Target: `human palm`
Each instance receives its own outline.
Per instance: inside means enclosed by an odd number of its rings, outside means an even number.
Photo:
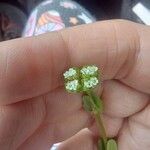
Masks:
[[[103,118],[104,120],[108,136],[117,138],[119,150],[146,150],[150,149],[150,107],[149,103],[150,83],[150,50],[150,27],[135,24],[129,21],[108,21],[89,25],[81,26],[32,38],[12,40],[8,42],[4,42],[0,44],[0,68],[1,72],[0,89],[0,149],[7,150],[49,150],[53,143],[64,141],[58,148],[60,150],[96,150],[97,131],[95,123],[92,117],[82,109],[81,94],[68,94],[64,89],[62,75],[65,70],[72,66],[81,66],[87,64],[96,64],[101,70],[102,85],[98,89],[99,95],[103,98],[105,109]],[[88,127],[91,130],[83,129]]]

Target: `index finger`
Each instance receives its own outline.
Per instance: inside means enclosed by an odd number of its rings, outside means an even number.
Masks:
[[[6,42],[0,43],[0,104],[8,104],[16,102],[33,97],[46,93],[62,85],[63,84],[62,75],[65,69],[71,66],[79,66],[87,64],[95,64],[101,69],[102,75],[102,80],[115,78],[120,79],[124,78],[134,65],[139,50],[139,35],[137,30],[137,24],[125,21],[106,21],[93,24],[80,26],[63,30],[62,31],[50,33],[36,37],[18,39]],[[139,29],[144,27],[138,27]],[[148,35],[147,38],[150,38]]]

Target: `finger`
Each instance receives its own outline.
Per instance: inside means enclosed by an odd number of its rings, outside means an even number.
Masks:
[[[104,112],[103,119],[107,133],[108,138],[109,137],[113,137],[117,136],[120,129],[122,127],[123,119],[134,114],[135,114],[141,110],[148,104],[149,100],[149,95],[139,92],[134,89],[123,84],[122,83],[115,80],[107,80],[109,81],[105,81],[102,86],[103,87],[102,94],[102,98],[104,105]],[[97,136],[99,132],[97,128],[97,124],[95,122],[90,128]]]
[[[102,118],[105,128],[107,136],[108,137],[110,138],[115,137],[119,134],[118,133],[122,126],[123,122],[123,118],[111,117],[107,115],[104,114],[102,117]],[[89,128],[93,133],[95,136],[99,136],[100,135],[101,137],[101,133],[99,133],[99,129],[97,128],[97,124],[95,121]]]
[[[108,81],[104,82],[103,90],[102,94],[102,98],[104,102],[105,110],[105,114],[109,115],[110,116],[120,118],[124,118],[134,114],[143,109],[147,104],[149,100],[149,95],[141,92],[137,91],[134,89],[121,83],[116,80],[110,80],[112,81]]]
[[[125,150],[127,149],[132,150],[134,149],[139,150],[144,149],[146,150],[150,148],[150,115],[150,105],[148,105],[143,111],[138,113],[130,118],[129,119],[124,126],[124,128],[120,131],[119,142],[119,149],[121,150]]]
[[[28,149],[28,150],[32,149],[41,150],[41,149],[45,150],[49,150],[52,144],[66,139],[77,133],[81,129],[90,125],[92,121],[91,116],[82,110],[82,108],[81,95],[73,94],[69,94],[65,91],[63,87],[62,88],[58,88],[58,89],[45,95],[44,97],[46,106],[46,114],[45,118],[41,124],[41,126],[36,130],[34,130],[34,132],[19,148],[19,149],[24,150]]]
[[[0,149],[7,150],[15,150],[29,137],[30,137],[41,124],[45,117],[45,105],[42,97],[39,97],[34,101],[31,100],[25,101],[11,105],[5,106],[0,106]]]
[[[149,72],[150,74],[150,69],[149,64],[150,66],[150,61],[149,57],[150,53],[149,49],[150,47],[149,38],[150,40],[150,27],[148,26],[139,26],[141,27],[137,27],[137,29],[139,37],[139,41],[140,45],[139,46],[139,50],[137,56],[137,58],[132,68],[128,73],[128,75],[122,79],[123,82],[132,87],[136,88],[136,89],[146,93],[150,94],[150,79]]]
[[[82,107],[82,95],[80,94],[67,93],[63,86],[59,88],[58,87],[55,91],[51,92],[50,92],[43,97],[45,97],[47,114],[45,118],[48,122],[54,123],[60,121],[60,120],[64,120],[64,118],[66,118],[79,111],[83,110]]]
[[[0,106],[0,116],[1,114],[0,123],[0,147],[4,150],[10,149],[15,150],[26,141],[29,144],[25,144],[28,148],[28,150],[31,145],[31,150],[35,146],[37,146],[36,142],[41,144],[37,147],[41,148],[48,147],[55,142],[66,139],[74,134],[84,127],[87,127],[92,122],[91,117],[85,112],[81,109],[82,107],[80,95],[75,94],[71,96],[66,92],[64,91],[64,87],[56,90],[58,92],[54,92],[44,95],[46,96],[40,96],[29,100],[16,103],[11,105],[5,106]],[[32,141],[36,141],[33,144]],[[29,137],[29,141],[27,140]],[[70,126],[67,128],[65,127]]]
[[[96,142],[96,139],[91,132],[87,129],[84,129],[82,130],[77,134],[73,136],[73,137],[65,141],[61,144],[60,145],[57,149],[60,150],[97,150],[95,140]]]
[[[15,40],[4,42],[0,44],[0,71],[1,69],[0,78],[0,89],[2,90],[0,93],[0,104],[7,104],[30,98],[41,95],[44,93],[46,93],[52,89],[56,88],[60,82],[60,78],[62,78],[62,72],[67,64],[67,58],[66,50],[59,34],[55,33],[51,33],[51,34],[37,37],[22,39]]]
[[[132,69],[132,68],[135,63],[137,51],[139,50],[139,38],[140,36],[137,32],[137,28],[144,28],[138,25],[130,22],[124,21],[105,21],[107,22],[102,22],[68,29],[58,32],[51,33],[36,37],[29,38],[23,39],[19,39],[1,43],[0,46],[0,68],[1,72],[0,77],[0,104],[8,104],[16,102],[25,99],[40,95],[60,86],[63,82],[62,78],[62,74],[64,70],[71,66],[78,66],[86,64],[95,64],[101,68],[102,75],[102,79],[122,78],[127,75],[128,71]],[[147,82],[144,82],[146,85],[144,88],[147,87],[147,84],[150,81],[147,75]],[[147,39],[147,41],[150,37],[145,32]],[[136,87],[142,91],[143,87]],[[144,61],[143,64],[148,63]],[[147,73],[149,70],[147,67]]]
[[[70,115],[69,117],[65,117],[64,119],[59,122],[54,123],[44,122],[39,129],[24,142],[19,148],[21,150],[34,150],[32,149],[41,150],[49,150],[52,145],[52,144],[60,142],[69,138],[76,133],[87,126],[89,120],[87,115],[83,110],[81,113],[81,111]]]

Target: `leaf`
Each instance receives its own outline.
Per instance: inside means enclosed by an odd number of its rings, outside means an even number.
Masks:
[[[99,98],[100,97],[96,95],[96,94],[92,92],[92,95],[93,101],[96,107],[101,114],[103,111],[103,101]]]
[[[82,100],[83,104],[83,108],[88,112],[92,112],[93,108],[92,110],[92,105],[91,100],[93,100],[89,97],[91,96],[85,95],[83,97],[83,102]]]
[[[117,144],[115,140],[114,139],[110,139],[109,141],[108,139],[107,146],[107,150],[117,150]]]
[[[98,142],[98,150],[105,150],[105,148],[104,143],[102,139],[99,139]]]

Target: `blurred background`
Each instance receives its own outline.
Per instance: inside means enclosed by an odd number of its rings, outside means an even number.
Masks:
[[[138,17],[133,14],[131,9],[138,3],[140,2],[141,3],[148,8],[150,8],[150,0],[73,0],[80,4],[92,13],[96,18],[101,20],[102,19],[120,18],[124,18],[133,19],[135,22]],[[44,0],[15,0],[17,1],[11,0],[0,0],[0,2],[8,3],[13,5],[16,6],[22,10],[27,14],[29,15],[33,8],[37,6],[39,3],[43,1]]]
[[[96,20],[96,21],[100,20],[121,18],[122,19],[127,19],[136,22],[148,25],[150,25],[150,0],[74,0],[78,3],[88,11]],[[0,0],[0,41],[8,40],[11,39],[16,38],[21,36],[25,25],[27,20],[34,8],[35,8],[43,1],[41,0]],[[9,23],[11,19],[18,24],[17,28],[13,28],[13,30],[11,29],[12,23]]]

